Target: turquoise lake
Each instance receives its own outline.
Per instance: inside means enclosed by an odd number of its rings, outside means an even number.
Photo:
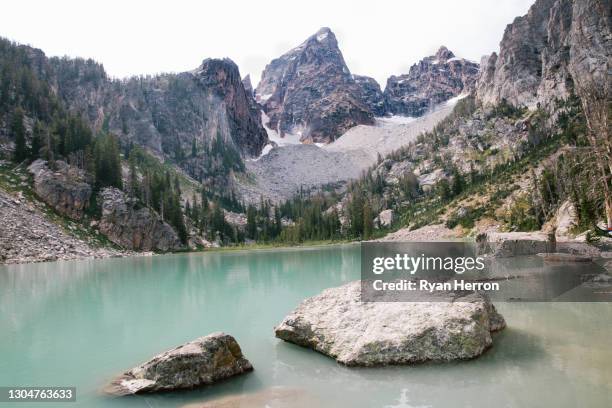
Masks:
[[[370,369],[343,367],[324,355],[275,339],[272,328],[303,299],[324,289],[359,278],[360,256],[358,244],[298,249],[218,252],[5,266],[0,266],[0,386],[76,386],[78,401],[51,406],[84,407],[177,407],[243,393],[258,393],[277,386],[296,391],[290,406],[299,405],[301,399],[322,407],[612,407],[612,303],[497,303],[509,327],[494,337],[494,346],[478,359],[464,362]],[[233,334],[256,371],[209,387],[185,392],[118,398],[103,396],[99,390],[116,375],[162,351],[218,330]],[[41,403],[17,403],[16,407],[42,407]],[[0,408],[11,405],[0,402]]]

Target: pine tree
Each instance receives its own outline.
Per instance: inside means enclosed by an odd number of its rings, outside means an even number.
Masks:
[[[359,191],[352,194],[352,199],[350,205],[350,212],[351,230],[353,237],[358,237],[362,235],[363,231],[363,219],[364,221],[363,212],[363,200]]]
[[[23,121],[24,117],[23,111],[19,107],[14,113],[12,122],[11,127],[11,133],[15,141],[15,148],[13,156],[13,160],[18,163],[20,163],[25,160],[28,156],[28,154],[25,137],[25,129]]]
[[[121,162],[119,152],[119,146],[115,137],[109,134],[102,133],[96,140],[94,150],[95,174],[97,188],[101,188],[109,186],[113,186],[122,189],[122,184]]]
[[[452,174],[452,180],[451,191],[453,196],[456,196],[460,194],[463,190],[465,186],[465,181],[462,174],[459,171],[456,167],[453,167]]]
[[[40,157],[43,144],[43,129],[41,124],[38,120],[34,126],[33,130],[31,146],[30,151],[30,160],[34,160]]]
[[[369,203],[367,199],[363,207],[363,239],[368,239],[371,237],[373,230],[373,222],[372,211]]]
[[[136,197],[138,189],[138,180],[134,155],[131,155],[129,161],[129,179],[128,192],[131,197]]]
[[[247,237],[251,239],[256,239],[257,237],[256,209],[253,205],[249,205],[247,209],[247,213],[246,214],[247,218],[246,233]]]

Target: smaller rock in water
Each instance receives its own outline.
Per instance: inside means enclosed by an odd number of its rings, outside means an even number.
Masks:
[[[291,388],[280,386],[275,386],[252,393],[247,393],[241,392],[237,394],[230,395],[204,402],[187,404],[181,408],[260,408],[264,407],[269,408],[289,407],[294,408],[309,408],[321,406],[321,402],[303,389]]]
[[[473,293],[452,302],[360,302],[361,282],[357,281],[335,288],[327,289],[319,295],[305,300],[275,328],[276,337],[317,351],[334,358],[339,362],[351,366],[372,366],[396,364],[410,364],[428,361],[445,361],[476,358],[492,345],[491,332],[504,329],[505,321],[485,295]]]
[[[538,253],[537,255],[547,262],[560,263],[585,262],[591,262],[593,258],[586,256],[576,255],[564,253]]]
[[[221,380],[254,370],[251,364],[243,355],[240,347],[233,336],[223,333],[213,333],[157,355],[148,361],[126,372],[114,380],[104,389],[105,393],[117,396],[160,391],[169,391],[213,384]]]

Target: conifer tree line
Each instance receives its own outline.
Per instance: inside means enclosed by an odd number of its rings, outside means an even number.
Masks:
[[[501,218],[509,230],[527,231],[538,230],[548,221],[563,202],[569,200],[576,210],[578,219],[576,233],[588,229],[598,230],[595,224],[606,217],[606,189],[601,186],[601,163],[594,159],[591,153],[593,141],[589,141],[589,132],[579,97],[573,95],[566,100],[556,102],[555,110],[557,114],[552,126],[547,112],[538,110],[530,114],[530,125],[526,144],[518,148],[514,158],[490,168],[477,169],[472,165],[467,172],[460,170],[450,159],[437,154],[439,147],[449,145],[451,128],[455,119],[470,117],[478,107],[473,96],[459,101],[451,115],[436,126],[433,131],[417,137],[418,150],[414,142],[391,153],[385,158],[379,156],[378,162],[355,181],[349,184],[343,196],[321,192],[313,196],[301,194],[281,205],[281,215],[292,220],[295,224],[281,228],[278,240],[288,242],[301,242],[307,240],[342,239],[367,239],[376,234],[375,216],[383,209],[391,208],[400,213],[400,223],[431,222],[427,217],[429,207],[442,208],[453,200],[482,189],[486,186],[506,183],[508,175],[523,172],[526,166],[539,167],[538,173],[532,170],[529,194],[519,197]],[[415,161],[429,159],[442,168],[446,176],[425,192],[413,172],[407,172],[399,177],[398,184],[390,187],[374,168],[395,161],[408,160]],[[488,112],[487,120],[502,117],[515,120],[524,116],[528,110],[503,101]],[[343,197],[345,221],[341,227],[335,207]],[[509,191],[501,189],[491,197],[498,205],[500,199],[508,195],[517,186],[509,186]],[[474,219],[486,212],[482,209],[476,209],[469,216],[472,220],[461,220],[462,225],[473,226]],[[560,149],[555,161],[545,160],[547,156]]]
[[[612,183],[609,135],[604,125],[609,109],[593,99],[586,108],[602,111],[600,122],[587,121],[583,111],[586,102],[574,96],[564,101],[557,101],[554,121],[542,108],[530,113],[503,100],[499,105],[487,111],[487,119],[503,118],[518,120],[528,115],[530,123],[528,140],[515,151],[509,160],[490,168],[460,170],[450,158],[437,152],[450,144],[455,120],[469,117],[479,108],[473,95],[458,102],[452,113],[431,131],[419,136],[415,141],[381,158],[358,179],[348,184],[342,194],[323,189],[316,194],[299,190],[293,198],[278,204],[262,199],[256,204],[244,204],[226,184],[232,173],[245,171],[245,165],[238,151],[218,133],[208,141],[192,140],[185,150],[178,139],[167,145],[176,163],[193,163],[201,172],[199,179],[203,184],[197,196],[185,201],[177,175],[151,161],[143,149],[128,142],[121,144],[119,138],[109,132],[107,122],[95,133],[79,113],[69,111],[51,88],[41,63],[22,46],[0,39],[0,126],[14,142],[13,161],[19,165],[42,157],[52,166],[55,160],[64,160],[87,171],[93,178],[94,193],[108,186],[122,188],[143,204],[154,209],[175,228],[184,243],[190,229],[225,244],[234,244],[246,241],[296,243],[315,240],[368,239],[376,236],[381,226],[376,223],[376,214],[385,209],[392,209],[401,215],[399,223],[415,225],[415,219],[425,220],[429,208],[440,208],[459,198],[518,170],[531,155],[535,159],[528,165],[544,167],[531,175],[532,184],[527,195],[518,198],[501,219],[511,230],[533,230],[541,228],[564,201],[570,200],[578,212],[580,230],[591,228],[597,221],[610,216]],[[394,185],[389,185],[375,167],[402,160],[429,160],[446,175],[426,191],[413,172],[405,171]],[[238,229],[227,221],[224,209],[246,215],[246,226]],[[81,72],[76,65],[71,69],[61,69],[59,81],[74,81]],[[94,84],[100,79],[101,66],[91,65],[85,72],[88,81]],[[562,146],[564,150],[558,155],[556,163],[539,163],[545,156],[537,152],[550,152]],[[122,153],[129,166],[128,180],[124,183],[122,175]],[[180,95],[181,87],[178,83],[173,86]]]

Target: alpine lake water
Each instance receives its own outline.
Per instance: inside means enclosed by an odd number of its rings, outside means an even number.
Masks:
[[[143,257],[0,266],[0,386],[75,386],[78,400],[73,403],[56,403],[52,406],[85,407],[176,407],[243,394],[264,393],[271,388],[288,392],[288,398],[268,402],[268,406],[375,407],[612,407],[612,303],[497,303],[497,307],[507,320],[508,328],[494,336],[494,346],[476,360],[378,368],[348,368],[323,355],[276,339],[272,328],[303,299],[328,288],[359,278],[360,253],[358,244],[310,248],[215,252]],[[179,392],[126,397],[107,397],[99,390],[115,376],[163,351],[217,330],[234,335],[256,371],[209,387]],[[41,407],[40,403],[16,403],[16,407]],[[260,401],[229,406],[266,406]]]

